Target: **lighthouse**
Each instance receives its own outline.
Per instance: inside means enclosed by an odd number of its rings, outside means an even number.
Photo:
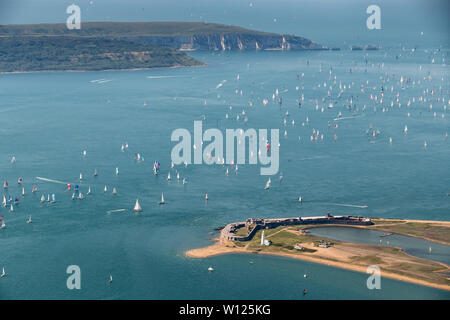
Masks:
[[[261,236],[261,245],[265,245],[265,238],[264,231],[263,229]]]

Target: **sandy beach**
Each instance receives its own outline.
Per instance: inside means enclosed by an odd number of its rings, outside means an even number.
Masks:
[[[408,282],[440,289],[450,291],[449,278],[442,276],[438,279],[437,275],[450,273],[450,267],[443,263],[437,262],[433,262],[409,255],[399,248],[389,248],[372,245],[359,244],[346,242],[341,242],[329,248],[321,248],[316,246],[311,242],[301,244],[305,248],[314,250],[314,252],[297,252],[275,251],[264,248],[250,248],[251,241],[243,242],[245,246],[238,246],[232,241],[221,238],[215,238],[215,243],[208,247],[190,250],[186,252],[186,256],[192,258],[206,258],[219,255],[240,253],[251,254],[263,254],[287,257],[291,258],[298,259],[362,273],[366,273],[367,267],[373,263],[365,262],[363,258],[368,257],[375,257],[381,262],[376,264],[380,266],[382,277]],[[426,273],[417,271],[402,270],[397,267],[403,265],[416,266],[418,270],[432,264],[434,271]],[[450,227],[450,222],[442,221],[408,220],[404,222],[430,223],[441,226]],[[303,232],[286,227],[270,235],[273,236],[282,231],[286,231],[299,237]],[[397,268],[399,273],[391,271]],[[426,279],[428,275],[430,279]]]

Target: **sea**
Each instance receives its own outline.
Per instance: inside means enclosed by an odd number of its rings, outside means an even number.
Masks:
[[[327,213],[398,219],[450,220],[449,117],[448,41],[427,25],[414,24],[413,31],[402,27],[394,37],[388,29],[366,41],[365,12],[360,12],[362,28],[356,35],[333,34],[333,25],[309,33],[289,19],[291,1],[279,7],[267,6],[261,9],[262,16],[237,15],[227,19],[220,4],[204,13],[208,19],[261,29],[299,34],[326,45],[342,47],[340,51],[321,51],[189,52],[193,57],[206,63],[203,67],[95,72],[44,72],[0,75],[0,181],[10,183],[0,194],[20,199],[11,213],[8,206],[0,210],[7,227],[0,230],[0,268],[4,267],[7,275],[0,279],[0,299],[450,299],[450,292],[382,277],[380,290],[367,288],[369,275],[284,257],[232,254],[194,260],[185,256],[187,250],[208,246],[218,234],[214,229],[232,222],[253,218],[319,216]],[[194,121],[202,121],[203,129],[280,129],[279,172],[272,176],[270,190],[263,190],[268,177],[260,174],[260,165],[243,164],[238,167],[205,164],[171,167],[172,131],[184,128],[193,133]],[[67,268],[76,265],[81,270],[81,289],[69,289]],[[350,44],[378,44],[382,49],[374,51],[350,51]],[[72,191],[67,191],[67,183],[78,185],[85,196],[84,200],[72,200]],[[399,243],[419,252],[429,244],[413,244],[403,239]],[[437,261],[449,261],[450,249],[439,248]],[[277,10],[281,12],[277,20],[259,21]],[[56,203],[40,202],[40,197],[55,194]],[[137,197],[143,209],[139,215],[132,211]],[[154,175],[152,169],[155,161],[160,163],[160,174]],[[112,18],[98,13],[92,20]],[[163,192],[166,205],[157,205]],[[189,19],[198,20],[200,9]],[[39,188],[36,193],[30,192],[34,184]],[[115,2],[115,16],[121,7]],[[188,19],[180,13],[173,18]],[[137,152],[144,161],[135,161]],[[355,241],[355,234],[346,236]],[[120,150],[128,142],[128,149]]]

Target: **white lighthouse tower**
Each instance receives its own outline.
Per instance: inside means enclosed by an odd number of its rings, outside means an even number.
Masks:
[[[264,231],[263,229],[261,236],[261,245],[265,245],[265,238]]]

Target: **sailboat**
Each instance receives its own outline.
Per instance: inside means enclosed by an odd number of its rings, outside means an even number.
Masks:
[[[35,184],[32,189],[32,193],[38,192],[37,191],[37,187]]]
[[[48,194],[47,198],[47,202],[50,202],[50,194]]]
[[[271,184],[271,179],[269,178],[268,177],[268,181],[267,181],[265,186],[264,189],[265,190],[269,189]]]
[[[7,201],[6,196],[3,196],[2,205],[4,207],[6,207],[7,203]]]
[[[10,206],[10,210],[8,211],[13,212],[14,212],[14,208],[12,203]]]
[[[178,171],[177,174],[177,180],[180,180],[180,176]]]
[[[5,268],[3,266],[2,271],[2,272],[0,276],[2,278],[6,276]]]
[[[20,176],[18,179],[18,184],[21,185],[23,181],[23,180]]]
[[[168,182],[169,181],[171,180],[171,176],[169,171],[167,178]]]
[[[209,199],[209,197],[207,193],[206,192],[205,200],[208,201]]]
[[[138,199],[137,198],[136,203],[133,210],[136,212],[141,212],[142,210],[142,209],[139,203]]]
[[[91,189],[89,186],[87,193],[87,195],[90,195],[91,193]]]
[[[25,188],[22,188],[22,196],[25,196]]]
[[[79,201],[80,200],[84,199],[84,197],[82,193],[80,192],[78,196]]]
[[[76,197],[74,192],[72,195],[72,199],[73,201]]]
[[[115,187],[114,186],[112,193],[114,195],[118,194],[117,193],[117,191]]]
[[[51,203],[55,203],[56,201],[56,199],[55,194],[52,194],[51,199]]]
[[[114,174],[119,175],[119,170],[117,166],[116,169],[116,173]]]
[[[302,203],[303,199],[302,201],[302,196],[299,196],[298,201],[300,203]]]
[[[5,190],[6,189],[8,188],[8,183],[9,182],[5,181],[3,186]]]
[[[43,194],[41,197],[41,203],[44,203],[45,201],[45,197]]]
[[[30,215],[28,220],[26,222],[27,224],[32,223],[31,215]]]
[[[107,191],[107,187],[105,185],[104,190],[105,194]]]
[[[165,204],[165,202],[164,197],[162,192],[161,201],[157,204],[161,205]]]
[[[6,224],[4,220],[2,218],[1,228],[0,226],[1,229],[5,229],[6,228]]]
[[[174,168],[174,164],[172,160],[171,164],[171,168]]]
[[[153,171],[154,175],[157,175],[159,173],[160,163],[156,161],[154,162]]]
[[[109,279],[109,283],[112,283],[113,279],[111,274],[110,273]]]
[[[98,176],[98,172],[96,168],[94,171],[94,177],[97,177]]]
[[[209,268],[208,266],[208,271],[211,272],[215,271],[214,270],[214,269],[211,265]]]
[[[82,172],[81,174],[80,172],[79,180],[81,181],[83,178]]]

